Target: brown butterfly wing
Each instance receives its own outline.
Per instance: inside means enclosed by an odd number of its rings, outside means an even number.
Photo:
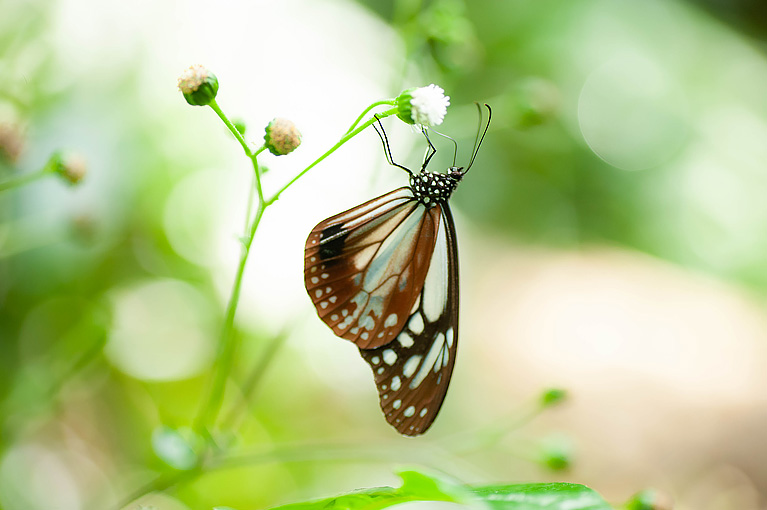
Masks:
[[[440,222],[440,207],[428,209],[414,198],[409,188],[405,187],[393,191],[323,221],[314,228],[307,239],[305,250],[305,285],[320,317],[337,335],[353,342],[362,349],[373,349],[392,342],[402,330],[420,293],[429,268]]]

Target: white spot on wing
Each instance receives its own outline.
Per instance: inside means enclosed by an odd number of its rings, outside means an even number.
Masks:
[[[443,333],[439,333],[435,339],[419,371],[410,383],[410,388],[413,389],[419,386],[426,377],[431,369],[435,364],[440,356],[445,343],[445,336]]]
[[[420,411],[419,415],[420,417],[424,417],[428,411],[429,410],[425,407]]]
[[[447,330],[446,334],[447,344],[448,342],[448,347],[452,347],[454,339],[454,332],[452,327]],[[331,300],[333,299],[332,297]]]
[[[403,413],[404,416],[409,417],[413,416],[415,413],[415,407],[413,406],[409,406]]]
[[[397,338],[397,339],[401,346],[406,348],[410,347],[414,345],[414,341],[412,337],[407,333],[403,331]]]
[[[396,399],[392,404],[392,406],[394,409],[398,409],[400,408],[402,403],[400,399]]]
[[[399,390],[401,386],[401,381],[399,377],[400,376],[394,376],[392,379],[391,385],[391,389],[395,391]]]
[[[409,328],[413,333],[418,334],[422,333],[424,328],[424,322],[422,317],[420,313],[415,313],[411,318],[408,325]]]
[[[396,362],[397,358],[397,354],[391,349],[385,349],[382,354],[384,362],[389,365],[393,365]]]
[[[380,362],[380,358],[377,356],[375,356],[371,358],[371,362],[375,365],[379,364]]]
[[[397,324],[397,320],[398,320],[397,314],[391,313],[386,319],[384,323],[384,327],[391,327]]]
[[[408,359],[403,367],[403,375],[408,378],[412,376],[415,372],[421,360],[422,356],[418,355],[414,355]]]

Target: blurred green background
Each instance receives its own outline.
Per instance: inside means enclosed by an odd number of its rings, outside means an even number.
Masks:
[[[210,109],[186,105],[175,80],[188,65],[202,63],[220,79],[218,102],[229,116],[245,121],[247,140],[259,146],[265,125],[275,116],[291,118],[303,132],[303,145],[288,157],[261,156],[269,195],[333,144],[366,105],[410,87],[438,83],[452,99],[442,131],[458,139],[458,164],[468,159],[477,124],[474,100],[492,105],[494,120],[475,165],[452,199],[458,229],[462,275],[461,353],[442,414],[425,438],[402,439],[382,420],[371,375],[352,345],[337,339],[317,318],[303,287],[303,244],[310,229],[323,218],[406,183],[402,173],[386,164],[375,132],[363,133],[308,174],[268,210],[253,246],[236,324],[242,343],[227,393],[221,429],[241,457],[141,501],[158,509],[261,508],[370,486],[396,484],[395,466],[419,464],[471,483],[562,480],[588,484],[614,502],[650,485],[672,496],[680,510],[763,509],[767,503],[767,170],[767,9],[757,0],[732,2],[652,0],[456,0],[224,2],[122,2],[82,0],[0,0],[0,181],[40,169],[54,150],[74,150],[88,160],[88,176],[74,188],[52,177],[0,195],[0,506],[5,509],[111,509],[161,476],[182,477],[187,434],[206,386],[237,261],[251,170],[238,145]],[[396,160],[417,167],[424,144],[404,123],[386,122]],[[518,427],[545,387],[567,388],[569,401]],[[452,164],[451,144],[441,141],[433,169]]]

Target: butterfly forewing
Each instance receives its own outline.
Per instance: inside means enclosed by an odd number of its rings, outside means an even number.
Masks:
[[[409,188],[400,188],[326,220],[317,225],[308,236],[305,251],[305,285],[321,319],[338,335],[353,342],[360,348],[369,349],[390,343],[402,330],[420,293],[429,268],[440,222],[440,208],[428,209],[414,198]]]
[[[371,365],[379,394],[381,407],[388,422],[402,434],[411,436],[422,434],[430,427],[437,415],[444,400],[453,369],[457,350],[458,332],[458,264],[454,225],[448,205],[444,202],[433,209],[441,210],[442,221],[424,285],[403,329],[392,342],[374,349],[360,349],[361,356]]]

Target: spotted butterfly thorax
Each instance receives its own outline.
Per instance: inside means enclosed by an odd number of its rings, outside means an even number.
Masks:
[[[428,172],[425,168],[436,151],[424,129],[429,150],[419,173],[393,162],[384,129],[374,126],[381,137],[388,162],[410,174],[410,185],[395,190],[327,219],[318,224],[309,234],[305,249],[305,285],[319,316],[338,336],[354,343],[373,371],[381,406],[387,421],[403,435],[414,436],[424,433],[432,424],[442,406],[454,367],[458,337],[458,258],[455,228],[448,200],[462,178],[472,165],[490,122],[490,115],[484,131],[476,140],[469,165],[465,168],[453,166],[445,173]]]

